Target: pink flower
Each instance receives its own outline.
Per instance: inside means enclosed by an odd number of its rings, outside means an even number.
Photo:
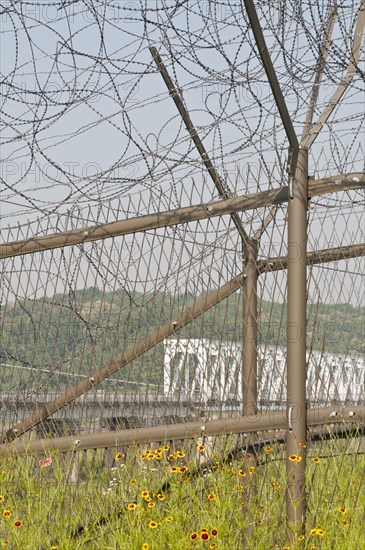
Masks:
[[[39,461],[39,466],[40,468],[44,468],[52,465],[52,458],[50,457],[45,457]]]

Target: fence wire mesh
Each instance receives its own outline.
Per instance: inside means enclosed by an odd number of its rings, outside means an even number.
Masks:
[[[1,317],[0,426],[2,541],[12,548],[194,548],[198,543],[208,548],[361,548],[364,494],[365,299],[363,53],[364,2],[257,2],[257,23],[250,18],[253,2],[141,1],[125,2],[5,2],[1,13],[3,46],[9,53],[2,65]],[[290,262],[288,207],[296,180],[292,178],[293,134],[309,149],[306,272],[306,437],[297,443],[296,454],[286,456],[286,441],[291,432],[288,389],[288,347],[302,336],[288,332],[288,269]],[[305,464],[305,520],[299,529],[288,529],[288,462]],[[274,74],[270,74],[253,30],[261,27]],[[111,231],[111,223],[132,220],[137,224],[128,230]],[[240,197],[251,197],[249,206],[232,207]],[[275,91],[275,73],[289,117]],[[284,194],[271,202],[266,193],[277,190]],[[94,230],[106,230],[103,236],[91,238]],[[221,203],[229,206],[223,214],[216,213]],[[67,239],[54,247],[50,238]],[[147,228],[138,224],[155,218]],[[169,211],[170,223],[161,219]]]

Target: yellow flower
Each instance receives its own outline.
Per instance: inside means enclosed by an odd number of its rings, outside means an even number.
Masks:
[[[175,466],[174,466],[169,470],[173,473],[175,473],[179,471],[179,468]]]
[[[134,478],[130,480],[129,483],[129,484],[133,485],[136,484],[137,480]]]
[[[346,514],[347,512],[347,510],[345,508],[341,507],[337,509],[339,510],[338,511],[342,514]]]
[[[299,447],[303,448],[307,448],[307,447],[306,443],[300,442],[299,445]]]
[[[168,522],[174,521],[172,520],[174,519],[173,516],[170,516],[166,517],[167,518],[163,521]]]
[[[271,453],[273,449],[271,448],[273,447],[268,446],[266,447],[263,448],[263,449],[265,453]]]
[[[149,491],[145,490],[141,492],[141,496],[145,499],[145,498],[149,497]]]
[[[115,460],[117,460],[118,461],[123,459],[125,455],[122,453],[118,452],[115,456]]]
[[[3,502],[5,499],[3,495],[0,495],[0,502]]]
[[[203,445],[199,445],[198,447],[198,451],[201,453],[203,453],[206,449],[207,448]]]
[[[154,529],[158,527],[158,523],[152,520],[148,522],[150,523],[148,524],[151,529]]]
[[[301,456],[294,454],[293,454],[289,456],[289,460],[293,462],[301,462],[302,458]]]
[[[137,507],[138,506],[134,503],[129,503],[128,506],[128,510],[134,511]]]
[[[298,537],[298,541],[304,541],[305,540],[305,536],[303,535],[299,535]]]
[[[241,469],[241,470],[238,471],[238,475],[242,477],[246,477],[246,475],[247,475],[245,471]]]
[[[318,464],[320,460],[318,457],[313,457],[312,459],[313,463]]]
[[[252,475],[255,471],[255,467],[251,466],[249,470],[249,474]]]
[[[142,546],[142,550],[149,550],[149,545],[148,543],[144,543]]]
[[[177,457],[181,458],[185,457],[185,453],[181,451],[176,451],[175,454]]]
[[[165,500],[166,497],[162,494],[160,493],[158,494],[157,495],[157,499],[161,501]]]
[[[155,507],[155,503],[151,501],[149,502],[148,503],[148,507],[151,508]]]
[[[6,518],[10,518],[12,516],[12,512],[11,511],[6,509],[6,510],[3,511],[3,516]]]
[[[163,451],[168,451],[170,449],[169,445],[165,445],[162,447]]]
[[[212,494],[208,494],[208,499],[213,502],[216,502],[217,500],[217,495],[214,493],[210,493]]]

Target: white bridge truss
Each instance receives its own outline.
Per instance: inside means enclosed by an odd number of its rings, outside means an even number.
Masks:
[[[166,397],[180,396],[203,402],[211,400],[223,401],[232,400],[242,400],[242,384],[241,363],[242,347],[240,343],[227,341],[223,342],[206,339],[165,339],[164,344],[165,349],[164,362],[164,393]],[[335,402],[362,403],[365,393],[365,359],[360,357],[336,355],[314,351],[307,355],[307,400],[313,403],[331,403]],[[278,403],[286,401],[286,349],[272,346],[258,346],[258,401]]]

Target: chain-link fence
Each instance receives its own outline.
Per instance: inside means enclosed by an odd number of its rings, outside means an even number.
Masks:
[[[1,459],[4,465],[0,488],[3,543],[15,548],[158,548],[190,548],[200,544],[212,548],[361,548],[364,496],[361,489],[364,473],[365,314],[364,273],[364,160],[362,41],[365,13],[364,2],[295,4],[203,2],[77,3],[6,3],[2,17],[4,43],[12,54],[3,67],[4,115],[1,256]]]

